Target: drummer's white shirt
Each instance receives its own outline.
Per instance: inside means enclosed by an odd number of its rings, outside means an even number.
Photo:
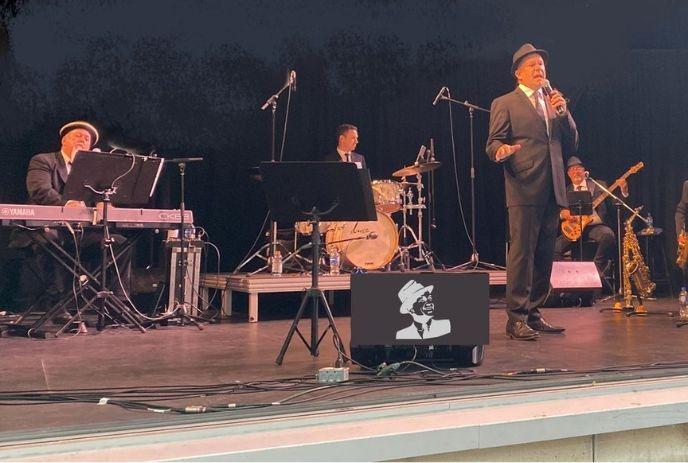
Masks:
[[[337,151],[340,157],[343,162],[350,162],[348,161],[347,160],[347,152],[340,150],[337,146]],[[362,163],[358,161],[351,161],[354,162],[356,164],[358,169],[362,169]]]

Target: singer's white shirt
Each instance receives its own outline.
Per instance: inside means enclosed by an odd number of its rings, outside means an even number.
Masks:
[[[66,167],[68,176],[70,174],[73,160],[61,150],[61,154],[65,162]]]
[[[546,115],[545,120],[548,135],[550,133],[548,113],[543,94],[541,90],[542,89],[534,90],[522,84],[519,84],[519,87],[529,99],[532,103],[532,95],[537,92],[539,95],[539,99],[536,101],[539,101],[544,115]]]

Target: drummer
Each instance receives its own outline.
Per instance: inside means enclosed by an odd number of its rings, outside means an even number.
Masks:
[[[354,152],[359,140],[357,127],[350,124],[342,124],[337,127],[336,135],[338,143],[335,151],[333,151],[326,156],[324,160],[329,161],[333,161],[352,162],[356,164],[359,169],[366,169],[366,164],[364,156],[358,153]]]

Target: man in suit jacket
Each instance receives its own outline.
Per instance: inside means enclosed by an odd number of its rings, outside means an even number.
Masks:
[[[685,229],[687,212],[688,210],[688,180],[683,183],[682,194],[680,200],[676,207],[675,214],[675,218],[676,236],[680,238],[681,231]]]
[[[354,151],[358,143],[358,130],[356,126],[349,124],[342,124],[337,127],[337,137],[338,143],[336,149],[330,153],[325,158],[326,161],[333,161],[352,162],[356,164],[359,169],[366,169],[366,164],[364,156]]]
[[[526,340],[537,339],[539,332],[563,332],[563,328],[552,326],[543,319],[538,309],[547,297],[558,224],[559,207],[567,207],[563,163],[563,152],[576,152],[578,144],[578,135],[575,123],[567,108],[566,101],[558,91],[552,91],[549,96],[543,94],[542,89],[546,82],[546,64],[548,53],[527,43],[514,53],[511,70],[518,84],[516,89],[494,100],[492,104],[486,152],[490,159],[503,165],[511,242],[507,265],[507,335],[513,339]]]
[[[603,201],[593,212],[593,221],[583,230],[583,239],[591,240],[597,243],[596,253],[593,259],[602,277],[607,269],[609,260],[614,257],[616,246],[616,240],[614,232],[610,225],[610,216],[606,201]],[[589,179],[585,178],[585,168],[581,160],[576,156],[571,156],[567,163],[567,175],[571,181],[566,191],[590,191],[594,202],[604,191]],[[557,239],[555,246],[555,260],[562,260],[564,252],[568,250],[574,242],[571,241],[562,234]],[[560,214],[560,219],[578,222],[579,218],[568,209],[561,209]],[[623,178],[620,187],[622,196],[628,196],[628,188],[627,183]],[[597,181],[606,188],[607,184],[602,180]]]
[[[88,151],[97,143],[99,136],[97,129],[87,121],[73,121],[60,128],[61,148],[58,152],[36,154],[30,159],[26,180],[30,204],[72,207],[85,207],[84,202],[73,200],[65,200],[62,195],[77,152],[81,150]],[[35,257],[36,265],[44,271],[43,280],[55,282],[57,292],[62,292],[71,287],[66,281],[66,271],[53,264],[48,256],[41,252],[36,252]],[[122,282],[122,287],[114,275],[109,278],[110,288],[118,298],[124,301],[131,285],[131,251],[126,251],[118,259],[118,265]],[[95,264],[100,262],[100,244],[103,236],[101,231],[86,230],[82,233],[77,233],[80,251],[84,253],[83,257]],[[49,230],[52,237],[68,245],[73,238],[62,230]],[[26,235],[20,235],[13,239],[13,247],[21,247],[30,244]],[[126,242],[126,237],[112,233],[111,237],[115,244],[114,249]]]

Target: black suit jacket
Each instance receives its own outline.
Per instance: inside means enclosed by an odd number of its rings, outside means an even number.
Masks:
[[[360,154],[355,152],[351,152],[351,156],[352,162],[361,162],[361,168],[363,169],[367,168],[364,156]],[[329,153],[324,159],[326,161],[340,161],[342,160],[339,154],[335,149],[334,151]]]
[[[514,91],[499,97],[492,102],[486,153],[495,162],[497,149],[504,144],[521,144],[521,148],[503,162],[507,206],[538,205],[546,205],[552,190],[558,206],[567,207],[563,158],[563,154],[572,154],[578,149],[578,134],[575,122],[569,112],[563,117],[557,117],[547,100],[547,115],[551,129],[551,136],[548,137],[545,121],[538,115],[530,100],[518,86]]]
[[[26,184],[29,196],[29,204],[63,206],[66,202],[62,197],[62,193],[68,176],[66,164],[60,151],[52,153],[44,153],[38,154],[32,157],[29,164],[26,180]],[[16,229],[12,231],[9,247],[14,248],[23,248],[29,246],[32,241],[29,235],[25,232],[21,230]]]
[[[675,216],[676,235],[678,236],[683,228],[685,227],[686,219],[686,212],[688,205],[688,181],[684,181],[681,198],[679,202],[676,207]]]
[[[26,180],[26,184],[29,196],[29,203],[39,205],[63,205],[67,202],[62,198],[62,193],[67,180],[67,167],[60,151],[52,153],[44,153],[33,156],[29,164]]]

